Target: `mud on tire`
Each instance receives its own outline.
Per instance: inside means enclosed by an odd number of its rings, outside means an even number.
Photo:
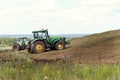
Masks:
[[[32,52],[36,53],[40,53],[45,51],[45,43],[42,41],[38,41],[33,44],[32,45],[31,49],[32,51]]]
[[[15,51],[19,51],[20,49],[20,45],[16,43],[14,45],[13,43],[12,50]]]
[[[61,50],[65,48],[65,44],[61,41],[57,41],[59,42],[56,42],[55,46],[55,50]]]

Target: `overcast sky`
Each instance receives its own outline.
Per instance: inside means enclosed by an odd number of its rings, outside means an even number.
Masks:
[[[51,34],[70,33],[97,33],[107,31],[109,30],[120,29],[120,0],[0,0],[0,34],[30,34],[31,32],[35,30],[39,30],[43,28],[46,29],[48,29]]]

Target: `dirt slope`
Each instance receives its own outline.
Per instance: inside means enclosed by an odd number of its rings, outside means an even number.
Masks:
[[[63,50],[57,51],[47,51],[43,53],[35,54],[31,54],[26,51],[15,52],[18,54],[22,54],[21,55],[27,56],[36,61],[52,61],[69,59],[74,62],[81,63],[119,63],[120,61],[120,30],[113,30],[115,31],[110,31],[98,34],[95,34],[88,36],[80,38],[76,38],[71,40],[71,45],[67,46],[67,48]],[[14,52],[12,52],[4,52],[4,54],[10,54]]]
[[[79,63],[100,63],[98,62],[105,63],[113,63],[120,62],[120,30],[113,30],[115,31],[110,31],[98,34],[95,34],[81,38],[76,38],[71,40],[71,45],[68,46],[65,50],[59,51],[50,51],[40,54],[31,54],[33,55],[29,54],[29,55],[32,59],[40,61],[38,60],[56,60],[69,58],[73,61]]]

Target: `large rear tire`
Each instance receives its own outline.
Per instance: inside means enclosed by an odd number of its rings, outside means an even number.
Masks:
[[[15,51],[19,51],[20,49],[20,45],[16,43],[14,45],[13,43],[12,50]]]
[[[36,53],[40,53],[45,51],[45,43],[41,41],[38,41],[33,44],[32,45],[31,50]]]
[[[65,44],[61,41],[57,41],[59,42],[56,42],[55,46],[55,50],[61,50],[65,48]]]

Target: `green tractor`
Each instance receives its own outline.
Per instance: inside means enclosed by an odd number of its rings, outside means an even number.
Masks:
[[[39,53],[43,52],[47,49],[61,50],[65,48],[66,42],[65,37],[50,37],[48,33],[48,30],[41,30],[37,31],[33,31],[33,33],[32,31],[34,39],[30,40],[28,43],[27,48],[28,52],[33,53]]]
[[[13,44],[12,49],[14,51],[25,50],[28,43],[30,39],[31,38],[24,37],[20,37],[22,38],[17,38],[16,42]]]

